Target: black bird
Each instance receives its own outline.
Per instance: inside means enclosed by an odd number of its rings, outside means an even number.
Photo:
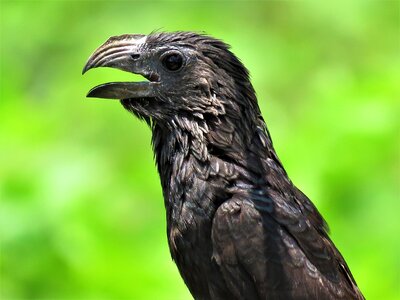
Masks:
[[[291,182],[274,150],[270,136],[260,111],[248,71],[224,42],[206,35],[189,32],[156,32],[149,35],[131,34],[111,37],[92,54],[82,72],[98,67],[112,67],[144,76],[148,82],[114,82],[97,86],[88,93],[88,97],[120,99],[123,107],[148,123],[152,131],[152,144],[161,181],[167,216],[167,230],[170,252],[186,284],[195,299],[364,299],[345,261],[328,236],[326,223],[311,201]]]

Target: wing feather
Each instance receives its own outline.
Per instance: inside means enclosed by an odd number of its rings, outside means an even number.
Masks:
[[[271,212],[270,203],[265,206],[269,209],[260,209],[260,200],[252,201],[248,194],[235,197],[223,203],[217,211],[213,221],[212,233],[213,249],[213,256],[221,271],[228,286],[238,299],[271,299],[363,299],[357,288],[343,259],[326,234],[321,235],[318,228],[315,228],[301,209],[276,196],[272,201],[274,208]],[[266,203],[271,202],[266,199]]]

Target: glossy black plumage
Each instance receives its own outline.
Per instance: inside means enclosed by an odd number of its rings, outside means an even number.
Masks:
[[[144,83],[116,83],[94,88],[89,96],[119,98],[125,108],[148,123],[153,133],[152,143],[163,190],[167,216],[167,231],[170,250],[182,276],[195,299],[364,299],[343,258],[328,236],[325,222],[311,201],[290,181],[275,152],[246,69],[224,43],[208,36],[189,32],[153,33],[149,35],[125,35],[111,38],[92,55],[84,70],[105,66],[141,74],[150,80],[148,89],[143,89]],[[164,58],[170,52],[182,57],[172,57],[173,70],[169,70]],[[176,69],[180,60],[184,61],[180,69]]]

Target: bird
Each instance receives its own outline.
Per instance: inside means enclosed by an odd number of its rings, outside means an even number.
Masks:
[[[166,212],[168,244],[171,256],[194,299],[364,299],[346,262],[328,235],[327,224],[313,203],[293,184],[278,157],[259,107],[255,91],[250,81],[249,72],[225,42],[204,33],[179,31],[175,32],[152,32],[148,34],[127,34],[111,37],[90,56],[82,72],[99,67],[108,67],[142,75],[145,80],[138,82],[110,82],[96,86],[88,92],[87,97],[119,100],[125,109],[147,123],[152,133],[152,146],[161,184]]]

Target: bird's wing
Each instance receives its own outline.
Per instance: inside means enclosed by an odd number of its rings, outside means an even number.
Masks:
[[[247,195],[238,196],[223,203],[218,209],[214,218],[212,227],[213,257],[219,266],[227,284],[238,299],[273,299],[363,299],[353,280],[345,262],[328,237],[312,225],[300,208],[290,205],[286,199],[268,199],[259,203]]]

